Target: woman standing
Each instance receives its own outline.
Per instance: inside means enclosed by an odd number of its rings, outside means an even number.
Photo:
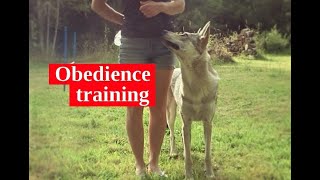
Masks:
[[[161,147],[165,133],[166,123],[166,98],[171,78],[175,63],[175,59],[173,55],[161,42],[161,35],[164,30],[173,31],[172,15],[178,14],[184,12],[185,0],[156,0],[152,1],[124,0],[125,9],[123,14],[116,11],[103,0],[92,0],[92,9],[103,18],[117,24],[122,25],[121,32],[122,38],[119,53],[119,62],[127,64],[130,63],[152,63],[156,64],[156,106],[150,107],[149,130],[149,159],[147,167],[143,158],[144,146],[143,113],[143,107],[127,107],[126,120],[126,127],[129,140],[136,163],[136,175],[144,175],[146,172],[146,168],[152,173],[162,176],[166,176],[159,166],[159,159]]]

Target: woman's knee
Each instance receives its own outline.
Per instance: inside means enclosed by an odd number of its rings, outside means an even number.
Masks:
[[[166,106],[164,105],[162,106],[158,106],[150,107],[150,112],[153,117],[164,118],[166,118]]]
[[[143,107],[127,107],[127,120],[133,120],[138,118],[142,118],[143,114]]]

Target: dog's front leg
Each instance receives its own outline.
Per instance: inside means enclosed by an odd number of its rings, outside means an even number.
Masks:
[[[175,141],[174,128],[176,115],[176,111],[177,105],[171,91],[170,90],[170,94],[168,94],[167,107],[167,123],[169,127],[170,131],[170,156],[173,157],[177,157],[177,154]]]
[[[181,114],[183,121],[183,136],[184,148],[185,166],[185,173],[186,179],[193,179],[192,172],[192,167],[191,150],[191,120],[187,118],[182,115]]]
[[[203,121],[204,128],[205,144],[205,167],[206,175],[208,178],[212,178],[214,177],[213,168],[212,170],[211,153],[211,144],[212,126],[212,119]]]

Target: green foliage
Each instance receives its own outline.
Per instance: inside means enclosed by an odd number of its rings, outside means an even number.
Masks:
[[[260,22],[262,30],[269,29],[277,23],[281,32],[289,33],[291,29],[291,0],[241,0],[237,1],[231,0],[208,0],[202,4],[201,9],[205,11],[203,14],[205,14],[214,22],[216,27],[220,29],[227,30],[229,29],[233,31],[242,29],[247,26],[251,27],[255,27]]]
[[[176,27],[176,31],[181,31],[183,27],[185,31],[188,31],[195,32],[206,23],[207,19],[201,11],[202,10],[198,8],[194,8],[189,11],[186,11],[183,15],[179,16],[176,17],[175,21]]]
[[[284,51],[287,47],[288,49],[289,42],[289,38],[286,36],[281,34],[278,30],[276,26],[275,26],[269,31],[263,32],[258,34],[255,38],[256,44],[257,44],[257,48],[261,51],[270,52],[279,52]]]
[[[288,34],[289,38],[291,33],[291,0],[241,0],[237,1],[231,0],[185,0],[186,7],[184,12],[174,16],[175,31],[180,31],[184,30],[190,32],[195,32],[207,22],[210,20],[212,29],[219,29],[221,33],[228,34],[231,32],[238,31],[248,26],[250,28],[258,28],[258,23],[261,32],[271,29],[276,23],[279,32],[283,34]],[[111,41],[116,33],[121,28],[112,23],[108,22],[92,11],[90,7],[91,1],[65,0],[59,0],[60,8],[59,22],[55,47],[55,53],[61,54],[61,48],[63,45],[63,27],[67,25],[70,33],[76,31],[79,36],[86,33],[96,34],[94,36],[90,36],[92,39],[85,41],[78,40],[79,46],[85,46],[86,41],[100,41],[106,34],[108,41],[107,47],[111,46]],[[29,0],[29,42],[30,52],[44,52],[47,29],[47,16],[50,16],[50,21],[49,26],[50,30],[49,45],[52,45],[56,22],[56,16],[58,0]],[[108,0],[108,4],[116,10],[123,13],[125,5],[122,0]],[[51,10],[49,15],[46,4],[50,4]],[[79,49],[79,53],[83,49]],[[104,31],[108,29],[107,33]]]

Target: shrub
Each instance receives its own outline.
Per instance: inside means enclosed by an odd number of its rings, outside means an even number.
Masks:
[[[289,44],[289,40],[287,36],[282,35],[277,29],[275,25],[271,30],[267,32],[257,33],[256,37],[255,35],[255,40],[258,50],[272,53],[276,52],[280,52],[285,50],[288,46]]]

